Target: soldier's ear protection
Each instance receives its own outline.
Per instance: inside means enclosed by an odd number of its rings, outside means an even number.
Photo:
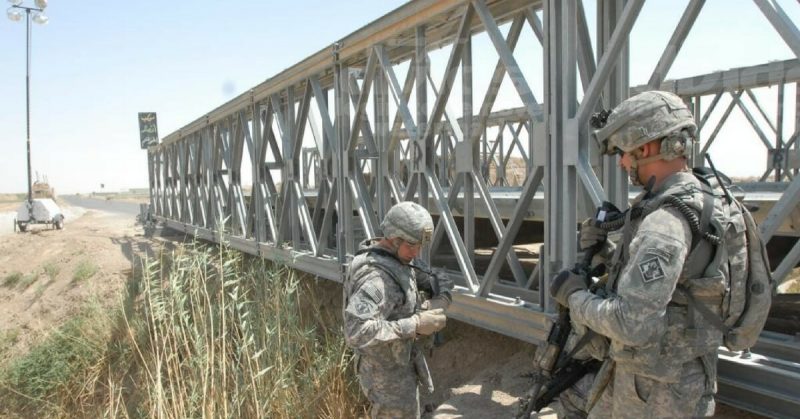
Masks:
[[[424,245],[431,242],[432,237],[433,233],[433,229],[428,227],[424,227],[421,232],[421,239],[420,244]]]
[[[662,139],[660,149],[660,154],[663,160],[669,161],[682,156],[688,157],[690,152],[691,142],[691,138],[687,130],[681,130],[671,133]]]

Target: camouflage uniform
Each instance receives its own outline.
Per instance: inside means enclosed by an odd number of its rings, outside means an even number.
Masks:
[[[645,209],[641,218],[632,219],[629,211],[619,242],[614,251],[606,289],[598,295],[583,290],[574,292],[567,298],[573,324],[587,327],[609,339],[608,357],[615,362],[613,377],[588,417],[645,418],[713,416],[716,387],[716,350],[722,343],[722,333],[691,306],[683,290],[719,316],[728,302],[729,266],[739,267],[746,256],[743,232],[744,222],[738,210],[722,198],[723,191],[704,184],[690,172],[677,172],[668,177],[650,194],[643,192],[631,205]],[[665,197],[676,196],[703,221],[721,231],[727,246],[717,246],[693,233],[686,216],[674,205],[664,205]],[[564,417],[581,417],[592,378],[587,377],[563,395],[557,408]],[[709,219],[702,220],[704,205],[714,206]],[[668,111],[683,110],[668,97]]]
[[[416,324],[412,317],[422,303],[418,288],[431,293],[428,277],[380,251],[389,251],[377,245],[366,242],[362,244],[362,251],[352,261],[344,286],[344,326],[346,343],[355,350],[357,371],[362,389],[372,404],[371,414],[373,418],[416,418],[420,417],[418,380],[426,384],[430,376],[419,378],[415,366],[425,362],[423,354],[418,352],[414,344]],[[427,374],[427,369],[423,368],[420,374]],[[370,253],[369,249],[379,249]]]

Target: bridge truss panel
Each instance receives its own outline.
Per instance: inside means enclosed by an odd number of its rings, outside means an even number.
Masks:
[[[645,3],[641,0],[597,0],[594,42],[590,33],[586,11],[582,0],[419,0],[407,4],[226,103],[164,139],[161,145],[148,149],[151,202],[156,217],[175,228],[324,277],[338,282],[362,240],[380,235],[379,222],[392,203],[411,199],[435,213],[434,240],[423,256],[434,266],[445,267],[457,281],[452,317],[536,344],[545,339],[554,306],[547,293],[548,279],[561,269],[572,266],[578,255],[576,232],[578,221],[606,199],[625,207],[629,198],[627,177],[617,166],[616,157],[600,157],[588,123],[592,112],[613,106],[641,88],[629,87],[630,34]],[[678,80],[664,80],[705,2],[692,0],[687,5],[647,84],[676,92],[694,107],[705,142],[696,159],[705,153],[717,134],[704,124],[723,95],[746,115],[774,162],[763,177],[792,181],[766,217],[761,229],[766,239],[796,211],[800,177],[788,156],[798,148],[797,132],[786,139],[780,134],[785,114],[781,109],[767,131],[753,120],[766,114],[751,90],[763,86],[780,86],[800,80],[797,59]],[[775,2],[754,0],[766,18],[796,54],[798,31]],[[543,237],[525,253],[519,246],[526,220],[544,221]],[[783,276],[800,259],[798,244],[775,272]],[[520,66],[532,54],[539,69]],[[512,91],[514,107],[503,108],[505,97]],[[519,49],[520,39],[530,40],[528,49]],[[245,176],[253,182],[250,190],[242,183]],[[700,103],[711,97],[704,114]],[[494,244],[480,250],[487,237]],[[488,50],[490,59],[475,54]]]

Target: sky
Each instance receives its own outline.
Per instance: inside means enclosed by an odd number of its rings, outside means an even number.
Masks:
[[[158,112],[159,134],[162,138],[243,92],[405,3],[398,0],[344,0],[248,1],[228,2],[197,0],[192,2],[52,0],[47,9],[49,25],[33,25],[31,83],[31,141],[33,171],[46,175],[58,193],[114,191],[147,186],[147,153],[139,148],[137,112]],[[793,58],[790,51],[751,0],[709,0],[668,77],[682,77],[735,67]],[[0,193],[24,192],[26,177],[25,118],[25,23],[0,19],[0,155]],[[631,42],[631,84],[645,83],[684,7],[685,1],[651,0],[645,6]],[[732,175],[753,175],[762,173],[766,163],[765,149],[737,110],[710,152],[724,156],[719,166]],[[527,27],[516,54],[538,99],[542,100],[541,53]],[[774,118],[776,88],[759,90],[758,96],[768,115]],[[788,134],[793,133],[794,86],[787,86],[785,103],[790,114],[784,128]],[[800,21],[800,6],[795,0],[778,1],[796,24]],[[497,58],[485,40],[475,40],[476,57],[486,56],[494,62]],[[500,104],[510,106],[518,105],[511,85],[503,83]],[[434,63],[446,61],[448,49],[430,52]],[[585,1],[593,32],[594,1]],[[476,79],[476,91],[485,90]]]

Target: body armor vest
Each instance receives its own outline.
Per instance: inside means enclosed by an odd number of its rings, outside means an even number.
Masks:
[[[360,250],[351,262],[343,288],[344,296],[344,311],[349,303],[349,296],[358,290],[371,276],[380,275],[374,271],[379,270],[389,276],[402,294],[402,301],[393,308],[385,320],[391,321],[410,317],[418,310],[416,282],[413,271],[396,259],[384,255],[380,252],[370,252],[371,246],[362,245]],[[390,342],[385,345],[377,345],[362,349],[354,349],[359,356],[369,356],[381,359],[392,359],[399,364],[407,363],[411,359],[414,342],[413,337]]]
[[[682,364],[714,352],[723,342],[723,332],[708,320],[707,315],[697,312],[695,303],[704,304],[716,317],[725,319],[731,311],[741,310],[740,301],[731,299],[730,284],[746,272],[747,254],[744,222],[737,205],[729,205],[723,198],[722,190],[712,183],[686,173],[673,175],[685,177],[655,196],[636,202],[628,213],[623,229],[623,236],[612,260],[607,291],[615,294],[617,279],[629,258],[628,247],[642,220],[655,210],[667,206],[675,208],[685,217],[692,231],[692,242],[676,287],[666,310],[667,329],[659,341],[635,348],[612,343],[610,356],[636,373],[663,381],[677,380]],[[634,213],[642,214],[637,218],[631,217]]]

